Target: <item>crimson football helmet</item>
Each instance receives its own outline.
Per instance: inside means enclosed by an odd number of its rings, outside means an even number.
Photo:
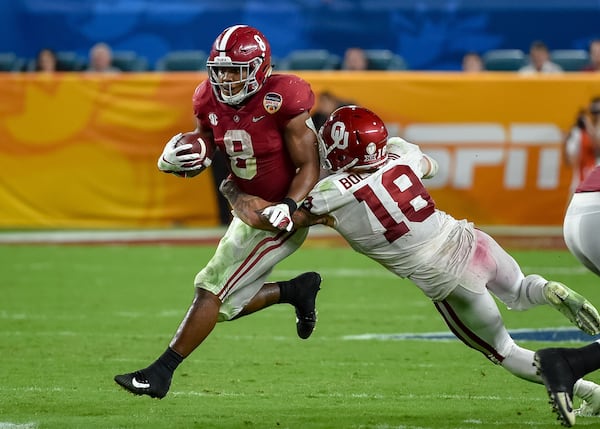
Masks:
[[[388,131],[383,121],[374,113],[366,108],[353,105],[349,106],[343,106],[335,110],[319,130],[319,143],[320,155],[323,167],[333,172],[338,172],[350,169],[359,170],[374,170],[387,163],[387,145]]]
[[[248,97],[257,92],[272,72],[271,59],[271,51],[269,43],[263,34],[255,28],[245,25],[236,25],[227,28],[218,36],[213,45],[207,63],[208,75],[213,89],[217,97],[225,103],[232,105],[239,105]],[[240,80],[227,82],[220,79],[218,75],[228,68],[235,68],[239,72]],[[236,93],[231,92],[235,86],[243,83],[243,87]]]

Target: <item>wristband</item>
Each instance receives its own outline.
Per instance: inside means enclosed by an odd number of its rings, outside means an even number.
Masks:
[[[294,213],[296,211],[297,207],[297,203],[292,199],[288,197],[286,197],[280,202],[288,206],[290,215]]]

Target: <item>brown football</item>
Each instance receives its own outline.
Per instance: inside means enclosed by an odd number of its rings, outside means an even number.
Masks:
[[[188,154],[195,153],[200,154],[200,159],[186,163],[183,167],[191,167],[201,165],[204,167],[194,171],[182,172],[181,176],[188,177],[193,177],[197,175],[211,164],[214,151],[212,144],[206,142],[199,133],[193,132],[187,132],[182,134],[182,135],[176,143],[175,147],[181,146],[187,144],[192,144],[191,148],[180,151],[178,154]]]

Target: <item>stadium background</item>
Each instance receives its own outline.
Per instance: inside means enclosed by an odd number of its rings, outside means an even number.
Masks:
[[[408,280],[400,280],[350,248],[330,247],[328,241],[309,242],[275,268],[272,279],[286,279],[309,269],[322,273],[326,283],[319,295],[319,327],[309,342],[295,338],[293,309],[282,305],[220,327],[179,370],[169,397],[162,401],[124,395],[112,381],[114,374],[147,364],[148,358],[163,351],[191,298],[194,274],[212,256],[218,232],[213,186],[208,173],[187,181],[159,173],[154,162],[168,137],[192,126],[191,94],[203,73],[131,73],[101,77],[69,72],[46,76],[24,73],[0,73],[0,263],[2,271],[0,366],[0,429],[161,428],[396,428],[477,429],[558,427],[541,386],[519,380],[454,339],[427,299]],[[590,73],[524,78],[508,72],[469,76],[456,72],[462,52],[503,47],[526,49],[533,39],[543,39],[552,48],[586,48],[589,39],[600,36],[598,1],[473,0],[469,1],[309,0],[287,1],[115,0],[0,0],[0,52],[11,51],[28,59],[44,45],[85,55],[95,41],[105,41],[118,50],[135,50],[153,61],[173,49],[206,49],[224,26],[243,21],[265,30],[279,58],[292,49],[324,46],[339,54],[347,44],[389,48],[405,57],[411,72],[371,72],[348,75],[337,72],[301,72],[317,92],[328,90],[379,111],[392,129],[416,141],[437,157],[443,168],[429,187],[440,206],[458,217],[466,216],[481,225],[525,226],[539,235],[560,230],[570,172],[559,164],[559,136],[594,95],[600,94],[599,79]],[[548,251],[550,240],[525,237],[518,243],[536,250],[511,252],[526,273],[535,272],[574,287],[596,304],[600,301],[597,276],[586,270],[568,251]],[[590,338],[567,338],[563,334],[575,332],[561,315],[545,306],[522,313],[501,308],[505,322],[519,343],[531,349],[556,345],[573,346]],[[165,246],[167,236],[176,241],[205,240],[206,246]],[[126,240],[148,242],[147,246],[111,245]],[[578,418],[578,426],[596,427],[595,419]],[[97,241],[108,246],[77,246]],[[157,228],[182,225],[200,228]]]
[[[600,17],[600,7],[595,0],[485,0],[280,0],[276,2],[265,0],[55,0],[14,0],[0,2],[0,52],[14,52],[21,57],[33,57],[44,45],[63,51],[74,51],[86,58],[91,45],[102,40],[117,50],[132,50],[145,57],[151,65],[169,51],[185,49],[209,50],[214,38],[226,27],[235,23],[246,23],[261,29],[269,38],[274,56],[281,58],[296,49],[326,49],[340,56],[348,46],[387,49],[402,55],[412,70],[458,70],[463,52],[470,50],[481,52],[501,48],[517,48],[526,51],[533,40],[544,40],[551,49],[586,49],[590,38],[600,36],[597,24]]]
[[[599,36],[600,5],[592,1],[485,1],[281,1],[274,5],[266,1],[85,1],[65,0],[53,2],[23,0],[0,3],[0,50],[30,59],[42,47],[73,51],[84,57],[94,42],[105,41],[116,50],[133,50],[153,63],[169,51],[184,49],[208,50],[215,36],[228,24],[243,22],[259,27],[270,39],[275,57],[282,58],[295,49],[323,48],[340,55],[347,46],[389,49],[405,58],[411,71],[352,73],[336,72],[296,72],[307,79],[317,93],[326,90],[379,112],[393,130],[421,145],[441,161],[441,175],[431,183],[432,195],[442,209],[484,225],[560,226],[566,203],[570,173],[560,162],[560,140],[578,113],[600,90],[600,80],[592,74],[569,73],[559,76],[522,77],[512,73],[489,73],[472,77],[457,72],[463,52],[515,47],[526,51],[533,40],[542,39],[553,49],[587,48],[588,41]],[[171,134],[192,129],[191,94],[204,73],[147,73],[102,77],[73,73],[46,76],[24,73],[0,73],[0,226],[4,228],[101,228],[187,226],[204,227],[218,225],[214,186],[208,173],[189,181],[157,173],[154,160]]]

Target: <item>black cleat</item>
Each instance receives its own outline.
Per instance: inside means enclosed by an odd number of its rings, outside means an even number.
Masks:
[[[296,323],[297,333],[300,338],[305,339],[309,338],[315,327],[317,320],[317,312],[315,307],[317,293],[320,289],[321,277],[317,272],[308,272],[300,275],[290,281],[294,294],[292,301],[296,312]]]
[[[562,348],[545,348],[537,351],[534,356],[534,364],[537,369],[537,374],[541,376],[549,396],[553,411],[558,415],[558,418],[563,426],[572,427],[575,423],[575,413],[573,409],[573,387],[577,379],[574,375],[571,367],[568,362]]]
[[[140,370],[132,373],[117,375],[114,378],[115,382],[128,391],[136,395],[147,395],[151,397],[161,399],[167,395],[171,382],[171,378],[163,379],[158,376],[155,376],[150,378],[145,375],[144,370]]]

